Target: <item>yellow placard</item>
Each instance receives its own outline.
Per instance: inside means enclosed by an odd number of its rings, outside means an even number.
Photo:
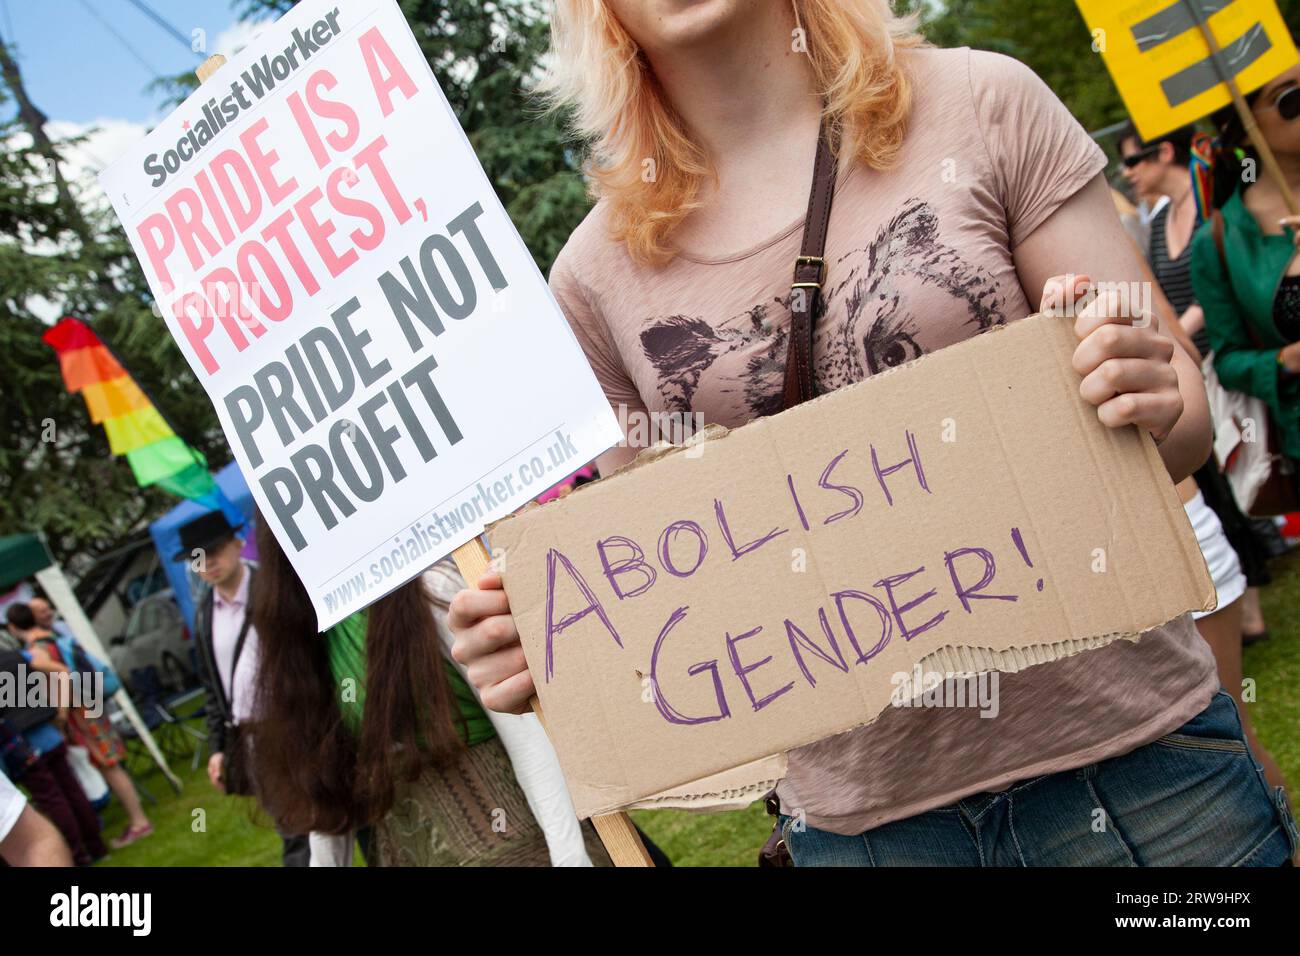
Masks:
[[[1149,140],[1200,119],[1232,102],[1230,92],[1199,27],[1194,5],[1200,5],[1223,52],[1219,60],[1230,71],[1243,94],[1259,88],[1296,64],[1300,59],[1285,22],[1274,0],[1075,0],[1092,32],[1094,50],[1100,52],[1143,139]]]

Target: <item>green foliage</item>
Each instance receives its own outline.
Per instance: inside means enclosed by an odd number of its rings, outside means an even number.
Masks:
[[[66,311],[86,316],[185,439],[204,453],[215,469],[231,457],[208,399],[156,315],[140,269],[111,210],[94,208],[77,198],[74,209],[58,197],[46,159],[30,148],[8,150],[0,159],[0,399],[5,437],[0,450],[0,534],[43,529],[59,558],[105,550],[175,503],[163,492],[138,490],[126,461],[111,458],[102,427],[91,424],[82,400],[65,392],[54,353],[39,340],[45,327],[28,306],[33,297],[67,303]],[[500,197],[542,270],[546,270],[590,205],[559,117],[544,113],[529,92],[548,42],[545,8],[538,0],[403,0],[403,10]],[[151,87],[163,103],[175,106],[197,86],[192,74],[160,78]],[[278,16],[293,5],[287,0],[236,0],[232,7],[251,19]],[[0,125],[0,135],[12,144],[21,124]],[[0,84],[0,115],[10,115],[10,102]],[[48,441],[51,421],[57,441]]]
[[[550,36],[545,3],[535,0],[402,0],[401,6],[429,63],[498,195],[543,272],[591,205],[560,117],[546,112],[532,93]],[[279,15],[292,5],[284,0],[241,0],[235,7],[244,15],[255,18]]]
[[[1092,52],[1092,37],[1074,0],[914,0],[896,6],[901,9],[922,8],[923,30],[932,43],[945,47],[969,46],[1003,53],[1017,58],[1034,70],[1054,91],[1087,129],[1098,129],[1127,119],[1127,113],[1099,54]],[[1282,13],[1293,29],[1300,25],[1300,0],[1278,0]]]
[[[56,354],[40,340],[47,326],[32,311],[33,300],[61,303],[66,312],[86,317],[187,438],[219,464],[229,457],[209,403],[151,310],[142,275],[112,214],[81,201],[74,182],[62,199],[45,156],[20,123],[0,124],[0,136],[8,146],[0,158],[0,420],[5,438],[0,444],[0,535],[43,530],[57,558],[106,550],[175,501],[158,491],[141,492],[126,462],[111,457],[102,427],[91,423],[83,399],[65,392]]]
[[[88,316],[187,441],[199,448],[216,468],[230,458],[211,406],[156,315],[140,270],[111,211],[88,207],[73,187],[62,194],[48,164],[49,151],[21,146],[20,123],[0,124],[0,134],[10,146],[0,158],[0,407],[5,435],[0,447],[0,533],[44,529],[59,557],[105,549],[172,503],[165,494],[137,490],[126,462],[110,458],[102,428],[91,425],[81,399],[65,394],[53,352],[38,340],[44,328],[29,306],[35,297],[67,303],[67,310]],[[542,270],[547,268],[590,205],[574,149],[558,116],[544,112],[531,94],[548,40],[543,0],[402,0],[403,10],[492,183]],[[993,49],[1019,58],[1042,76],[1086,127],[1094,129],[1122,120],[1125,112],[1073,0],[895,0],[899,10],[920,12],[925,33],[937,45]],[[278,16],[292,7],[292,0],[231,0],[239,15],[254,19]],[[162,102],[177,103],[195,87],[193,76],[160,77],[153,88]],[[1300,24],[1300,0],[1279,0],[1289,23]],[[8,90],[0,83],[0,116],[11,115]],[[52,420],[58,441],[45,441]]]

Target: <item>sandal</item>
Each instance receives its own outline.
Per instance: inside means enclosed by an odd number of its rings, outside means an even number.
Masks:
[[[111,840],[110,845],[112,849],[121,849],[139,840],[152,834],[154,829],[152,824],[148,824],[138,828],[128,827],[122,836]]]

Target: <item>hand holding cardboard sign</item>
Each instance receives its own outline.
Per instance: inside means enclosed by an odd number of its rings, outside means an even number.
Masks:
[[[1168,434],[1183,411],[1176,373],[1170,363],[1174,345],[1151,324],[1137,329],[1111,295],[1095,296],[1078,310],[1075,331],[1081,341],[1073,365],[1084,379],[1080,387],[1083,397],[1098,408],[1099,419],[1110,428],[1136,423],[1148,429],[1158,441]],[[525,713],[537,692],[520,643],[519,634],[500,575],[491,572],[480,579],[477,588],[460,591],[451,603],[448,622],[455,638],[452,656],[468,668],[469,676],[486,707],[502,713]],[[1070,311],[1094,292],[1090,278],[1058,276],[1047,281],[1042,296],[1042,312]]]
[[[1300,374],[1300,343],[1294,343],[1281,349],[1279,353],[1279,364],[1289,372],[1293,374]]]
[[[1106,427],[1117,428],[1132,424],[1147,429],[1158,444],[1168,436],[1182,415],[1183,405],[1177,372],[1172,364],[1175,348],[1173,340],[1159,333],[1151,316],[1140,317],[1137,323],[1114,289],[1095,291],[1088,276],[1075,278],[1075,302],[1080,301],[1080,291],[1088,301],[1077,313],[1074,331],[1081,342],[1073,357],[1073,366],[1082,378],[1080,396],[1098,408],[1098,418]]]
[[[527,712],[536,692],[500,575],[494,572],[481,576],[475,589],[463,589],[452,599],[447,620],[455,638],[452,651],[453,659],[467,667],[470,681],[479,692],[482,703],[496,712],[518,714]]]

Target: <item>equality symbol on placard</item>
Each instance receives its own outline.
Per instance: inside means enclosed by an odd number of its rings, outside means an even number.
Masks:
[[[1149,140],[1207,115],[1233,102],[1226,80],[1232,79],[1243,93],[1255,90],[1300,61],[1288,28],[1273,0],[1075,0],[1094,35],[1105,40],[1098,46],[1129,112],[1144,139]],[[1200,26],[1206,23],[1219,49],[1212,49]]]
[[[1197,28],[1198,22],[1192,6],[1200,1],[1202,11],[1207,17],[1227,7],[1234,0],[1193,0],[1189,3],[1185,0],[1162,11],[1133,27],[1132,32],[1140,50],[1144,53],[1189,30]],[[1224,81],[1213,56],[1208,56],[1162,80],[1161,86],[1171,107],[1176,107],[1208,91]],[[1227,73],[1235,78],[1269,51],[1273,45],[1261,22],[1255,22],[1240,37],[1222,47],[1222,58],[1228,69]]]

